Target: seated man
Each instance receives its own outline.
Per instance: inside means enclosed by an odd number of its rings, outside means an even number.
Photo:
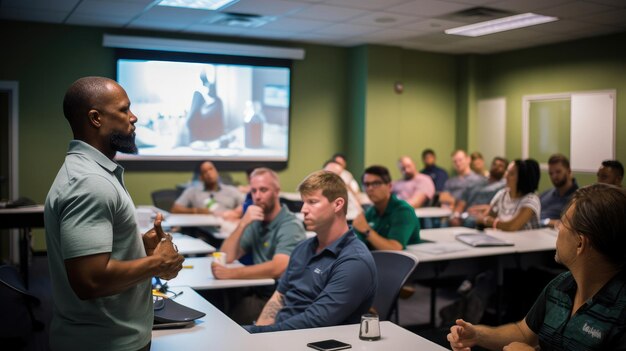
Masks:
[[[397,195],[398,198],[405,201],[415,208],[427,206],[434,196],[435,192],[435,187],[432,179],[428,176],[417,172],[413,160],[407,156],[403,156],[398,161],[398,167],[403,176],[403,180],[394,181],[392,184],[392,192]]]
[[[624,168],[622,164],[617,160],[606,160],[602,162],[602,163],[597,173],[597,182],[602,183],[614,185],[621,187],[624,174]]]
[[[473,325],[459,318],[447,337],[453,350],[468,350],[475,345],[492,350],[570,350],[624,350],[626,346],[626,280],[624,247],[626,247],[626,236],[622,234],[626,226],[626,191],[611,185],[596,184],[579,189],[574,195],[566,211],[562,216],[557,239],[555,260],[565,266],[569,271],[561,274],[548,284],[525,317],[521,321],[494,328],[480,325]]]
[[[242,204],[245,196],[234,186],[227,185],[219,183],[219,173],[211,161],[205,161],[200,166],[200,177],[203,183],[203,187],[197,187],[191,186],[186,189],[182,193],[172,206],[170,212],[175,213],[206,214],[213,214],[229,220],[240,219],[242,212]]]
[[[440,195],[440,201],[443,205],[454,206],[455,201],[459,200],[466,189],[474,187],[484,181],[484,177],[473,172],[470,167],[470,157],[462,150],[456,150],[452,155],[453,164],[457,175],[454,177],[447,180],[444,187],[444,191]]]
[[[377,285],[377,274],[373,257],[365,245],[357,239],[353,231],[349,229],[346,219],[347,190],[344,181],[336,174],[326,171],[318,171],[308,176],[298,187],[304,203],[302,210],[306,229],[315,232],[317,236],[300,243],[293,251],[287,269],[280,280],[276,290],[262,311],[255,325],[245,326],[252,333],[331,326],[345,324],[358,323],[362,314],[366,313],[372,305]]]
[[[422,153],[422,161],[425,167],[419,173],[425,174],[431,177],[435,186],[437,192],[443,191],[445,184],[448,179],[448,173],[443,169],[437,166],[436,165],[436,157],[435,152],[431,149],[425,149]]]
[[[352,219],[354,218],[364,211],[358,199],[358,195],[346,182],[346,186],[348,191],[348,205],[347,219]],[[340,176],[340,178],[344,169],[340,164],[333,160],[325,161],[324,170],[332,172]],[[344,183],[346,180],[343,177]]]
[[[331,158],[331,160],[337,163],[342,167],[342,171],[340,176],[353,192],[357,194],[361,191],[360,190],[358,183],[354,178],[352,174],[347,170],[347,161],[345,155],[341,153],[335,153]]]
[[[463,226],[473,228],[476,226],[476,216],[487,211],[490,203],[496,193],[506,185],[504,177],[508,164],[508,160],[500,157],[495,157],[492,162],[489,174],[489,178],[483,183],[472,188],[466,189],[463,193],[460,200],[456,202],[453,213],[450,218],[450,226]]]
[[[570,162],[563,154],[553,154],[548,161],[548,170],[549,176],[554,188],[547,190],[540,195],[541,209],[541,221],[543,226],[555,227],[562,213],[562,211],[569,201],[573,194],[578,188],[577,184],[571,173]]]
[[[365,242],[370,248],[378,250],[404,250],[407,245],[420,243],[420,224],[413,207],[403,200],[398,199],[391,191],[391,179],[388,169],[382,166],[371,166],[366,169],[362,178],[366,192],[374,205],[354,219],[353,228],[359,232],[359,238]]]
[[[306,238],[305,231],[301,221],[284,206],[280,206],[279,197],[280,187],[277,173],[267,168],[257,168],[250,174],[250,187],[254,204],[249,206],[246,212],[236,228],[223,243],[220,251],[227,253],[227,262],[230,263],[251,252],[253,265],[238,267],[226,267],[216,263],[212,263],[213,276],[217,279],[228,279],[279,278],[287,268],[290,254],[298,243]],[[259,314],[263,306],[273,292],[273,286],[269,290],[264,287],[244,290],[242,296],[235,297],[234,305],[229,314],[236,322],[243,324],[251,323]]]

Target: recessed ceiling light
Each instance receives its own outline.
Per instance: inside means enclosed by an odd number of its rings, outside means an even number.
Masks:
[[[157,5],[159,6],[180,7],[185,8],[189,8],[209,10],[217,10],[223,8],[239,1],[240,0],[163,0]]]
[[[460,35],[464,36],[475,37],[531,26],[551,22],[558,20],[558,17],[545,16],[532,13],[521,14],[497,19],[445,30],[446,34]]]

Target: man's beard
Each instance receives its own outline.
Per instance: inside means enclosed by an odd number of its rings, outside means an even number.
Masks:
[[[113,150],[124,153],[131,154],[138,154],[138,149],[135,143],[135,134],[134,132],[127,135],[124,135],[119,132],[114,132],[110,137],[110,144]]]
[[[567,184],[568,179],[567,178],[563,178],[561,179],[555,183],[552,184],[556,187],[554,188],[560,188]]]

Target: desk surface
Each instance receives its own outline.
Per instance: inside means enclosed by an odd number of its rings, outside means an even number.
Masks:
[[[195,255],[208,254],[216,251],[215,247],[212,246],[200,239],[196,238],[183,234],[177,233],[172,234],[173,243],[178,247],[178,252],[182,255]]]
[[[200,214],[169,214],[161,224],[165,227],[188,227],[209,226],[213,226],[217,227],[221,226],[224,220],[218,217],[212,215]]]
[[[210,267],[213,260],[213,257],[193,257],[186,258],[183,264],[193,266],[193,268],[186,268],[181,270],[176,278],[168,281],[168,286],[173,287],[187,286],[197,290],[225,289],[229,288],[258,286],[272,285],[275,283],[274,279],[227,279],[223,280],[214,278]],[[242,265],[238,263],[234,263],[233,266]]]
[[[448,217],[452,214],[452,210],[450,208],[436,207],[421,207],[414,210],[418,218],[435,218]]]
[[[224,314],[189,288],[180,288],[185,292],[174,301],[206,313],[206,316],[196,321],[194,326],[181,329],[161,330],[153,331],[151,350],[156,351],[166,351],[182,349],[191,351],[200,350],[245,350],[290,351],[294,350],[311,351],[306,345],[308,343],[333,338],[351,344],[354,350],[376,351],[407,350],[439,351],[446,349],[433,343],[390,322],[381,322],[381,340],[370,342],[358,339],[359,325],[352,325],[255,334],[250,334]]]
[[[44,205],[37,205],[35,206],[30,206],[5,209],[0,209],[0,228],[4,229],[17,228],[37,228],[44,227]]]
[[[455,239],[455,234],[466,233],[476,233],[478,230],[460,227],[451,227],[447,228],[427,229],[420,231],[420,238],[440,244],[444,251],[447,244],[451,248],[451,252],[430,253],[424,252],[420,246],[425,244],[407,245],[407,251],[417,256],[421,262],[429,262],[460,259],[489,256],[531,252],[555,250],[556,240],[556,232],[551,229],[541,229],[512,232],[508,232],[486,229],[486,233],[503,240],[514,243],[513,246],[475,248],[462,244]]]

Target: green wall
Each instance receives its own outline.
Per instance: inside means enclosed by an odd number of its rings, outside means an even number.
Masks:
[[[626,86],[626,33],[622,33],[598,38],[594,38],[486,56],[477,56],[476,75],[476,99],[482,99],[502,96],[506,98],[506,156],[510,159],[521,157],[522,95],[614,89],[617,91],[616,135],[616,158],[626,162]],[[576,173],[575,176],[581,186],[595,182],[595,175],[588,173]],[[551,186],[547,173],[542,171],[540,190],[545,190]],[[470,117],[469,122],[470,127],[477,127]],[[457,131],[467,134],[467,129]]]

